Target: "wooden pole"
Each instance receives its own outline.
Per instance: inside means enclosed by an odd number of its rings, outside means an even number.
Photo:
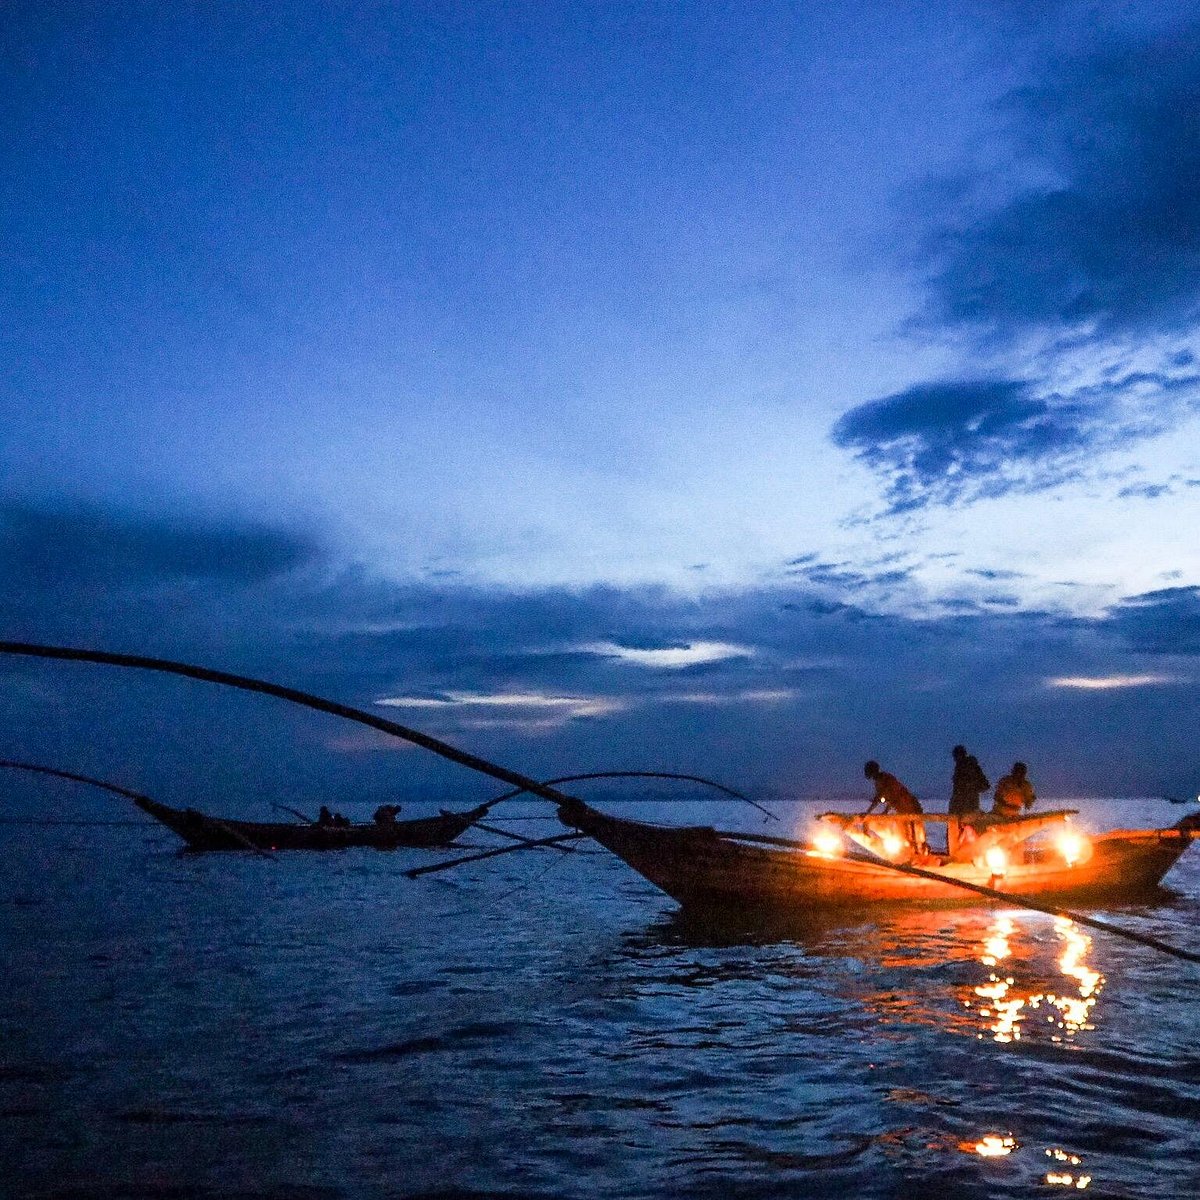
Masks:
[[[1155,938],[1132,931],[1086,915],[1077,911],[1042,903],[1028,897],[959,879],[937,872],[894,862],[866,851],[860,859],[898,872],[943,883],[1021,908],[1029,909],[1064,918],[1150,947],[1185,961],[1200,962],[1200,954],[1178,948]],[[811,846],[807,843],[791,839],[716,830],[717,836],[753,841],[811,851]]]
[[[144,800],[153,803],[149,798],[133,791],[105,781],[88,776],[30,763],[8,760],[0,760],[0,768],[7,768],[32,772],[94,786],[136,801]]]
[[[477,854],[412,869],[405,871],[406,876],[413,879],[426,874],[435,873],[465,864],[538,847],[560,847],[562,843],[588,837],[582,831],[529,841],[523,844],[505,846]]]
[[[295,689],[248,677],[170,660],[95,650],[0,640],[0,653],[59,660],[87,662],[161,672],[267,695],[358,723],[410,742],[449,760],[557,804],[571,804],[573,798],[529,777],[457,748],[446,742],[377,715]]]

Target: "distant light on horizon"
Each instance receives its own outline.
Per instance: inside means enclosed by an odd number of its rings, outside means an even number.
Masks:
[[[1053,677],[1046,680],[1046,685],[1050,687],[1083,690],[1108,690],[1170,684],[1180,682],[1176,676],[1157,674],[1117,674],[1118,675],[1088,677],[1084,676]]]

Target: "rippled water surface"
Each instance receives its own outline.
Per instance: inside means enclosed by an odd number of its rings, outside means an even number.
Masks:
[[[539,1196],[1026,1196],[1084,1190],[1095,1196],[1200,1195],[1199,967],[1045,915],[983,908],[784,928],[696,925],[680,917],[675,905],[607,854],[523,853],[413,882],[401,869],[432,860],[428,852],[177,856],[173,835],[156,827],[1,827],[0,921],[6,958],[0,1019],[0,1181],[15,1196],[377,1197],[428,1193]],[[1200,851],[1192,848],[1157,903],[1095,913],[1193,950],[1200,949]],[[1133,801],[1090,805],[1095,828],[1174,822],[1180,807]]]

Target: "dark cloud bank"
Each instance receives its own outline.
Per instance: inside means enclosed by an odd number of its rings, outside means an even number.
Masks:
[[[884,479],[889,512],[1050,488],[1071,479],[1105,453],[1172,426],[1193,410],[1200,385],[1192,353],[1179,342],[1195,334],[1200,304],[1200,25],[1193,24],[1145,41],[1111,42],[1047,64],[1042,78],[1008,97],[1012,158],[1005,170],[959,178],[939,190],[956,201],[921,213],[914,223],[926,228],[915,262],[926,300],[914,327],[928,334],[964,338],[1019,367],[991,378],[965,377],[932,381],[851,409],[833,428],[833,442],[858,456]],[[1050,381],[1062,355],[1082,353],[1116,363],[1102,379],[1064,391]],[[1134,365],[1134,356],[1152,347],[1159,366],[1149,371]],[[1044,348],[1030,359],[1030,344]]]
[[[809,558],[798,566],[843,580],[796,578],[754,590],[689,597],[654,588],[514,591],[437,582],[397,584],[333,565],[306,535],[245,525],[134,521],[101,511],[7,508],[0,524],[0,626],[4,636],[177,657],[284,682],[366,707],[387,696],[435,702],[394,712],[401,720],[535,775],[604,768],[666,768],[712,773],[733,783],[808,793],[857,793],[862,760],[878,756],[933,798],[941,793],[948,746],[966,740],[996,769],[1018,755],[1032,762],[1046,793],[1153,794],[1190,789],[1195,782],[1195,672],[1200,665],[1200,589],[1180,587],[1134,596],[1095,621],[1042,613],[999,614],[985,602],[994,579],[978,579],[979,594],[936,620],[880,615],[863,601],[878,576]],[[489,793],[490,785],[424,755],[272,702],[176,680],[99,668],[0,660],[4,756],[29,758],[110,777],[189,804],[217,795],[232,805],[336,795],[371,796],[422,786],[454,795]],[[657,651],[702,642],[732,646],[728,656],[673,669],[627,660],[613,646]],[[1095,692],[1047,686],[1054,676],[1148,676],[1176,682]],[[474,705],[461,698],[515,694],[552,702]]]

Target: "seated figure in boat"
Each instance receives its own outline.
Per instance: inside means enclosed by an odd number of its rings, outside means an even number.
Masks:
[[[1011,773],[1000,779],[994,790],[994,802],[992,812],[997,815],[1011,818],[1020,815],[1022,809],[1031,809],[1036,799],[1036,793],[1027,778],[1027,765],[1019,761],[1013,764]]]
[[[878,804],[882,803],[884,812],[905,816],[920,814],[923,810],[919,800],[896,776],[882,770],[878,762],[871,760],[864,765],[864,775],[874,783],[875,795],[864,815],[869,815]],[[906,822],[907,834],[916,855],[926,853],[926,842],[923,822]]]
[[[317,824],[323,826],[332,826],[334,823],[333,815],[326,805],[321,804],[317,820]]]
[[[381,826],[395,825],[396,818],[401,810],[401,806],[393,804],[385,804],[378,807],[373,816],[374,823]]]

